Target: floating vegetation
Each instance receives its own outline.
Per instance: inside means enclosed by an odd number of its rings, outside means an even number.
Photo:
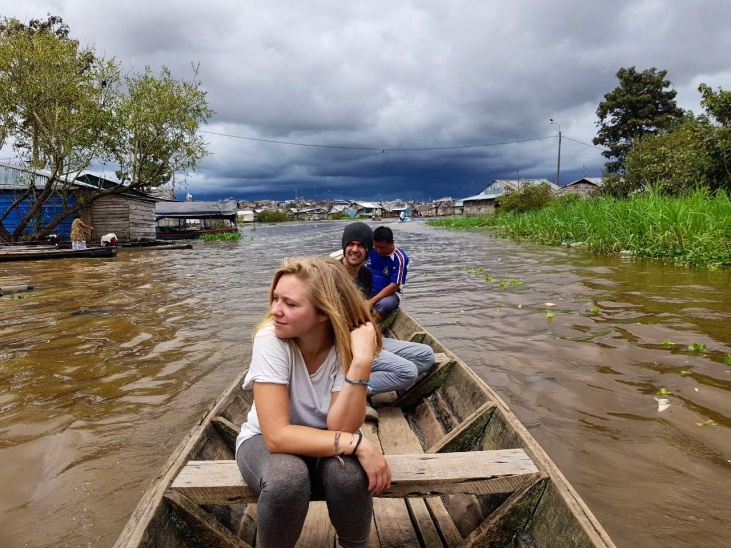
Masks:
[[[594,314],[598,314],[599,312],[599,308],[597,306],[593,306],[590,310],[590,312]]]
[[[731,366],[731,354],[727,354],[724,358],[724,362],[726,365]]]
[[[705,344],[701,343],[693,343],[689,345],[688,345],[687,349],[692,352],[701,352],[705,351],[706,347]]]
[[[676,343],[674,343],[668,339],[666,339],[661,343],[663,347],[667,348],[672,346]]]
[[[235,241],[240,240],[242,236],[240,232],[228,232],[224,233],[205,234],[201,235],[199,239],[203,241]]]
[[[681,376],[688,376],[692,375],[692,371],[688,370],[681,370],[680,373]]]
[[[489,275],[484,276],[484,280],[488,282],[491,282],[493,279],[493,275],[491,274],[487,274]]]
[[[663,387],[658,390],[657,394],[663,396],[668,396],[673,394],[671,391],[666,388]]]
[[[550,320],[551,319],[555,316],[554,312],[549,310],[545,312],[545,317]]]
[[[711,419],[704,420],[706,421],[696,423],[696,425],[701,427],[706,426],[716,426],[717,424],[718,423]]]

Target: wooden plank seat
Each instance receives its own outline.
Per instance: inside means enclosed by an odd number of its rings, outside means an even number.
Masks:
[[[455,453],[394,455],[386,455],[392,474],[392,487],[378,496],[392,498],[433,496],[458,493],[475,494],[487,494],[513,492],[511,485],[520,486],[539,470],[522,448],[499,450]],[[231,460],[214,461],[189,461],[171,485],[172,490],[180,493],[194,503],[202,505],[252,503],[257,501],[258,496],[243,480],[235,462]],[[507,477],[515,481],[506,482]]]

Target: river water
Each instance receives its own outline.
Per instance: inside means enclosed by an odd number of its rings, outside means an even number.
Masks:
[[[398,242],[412,259],[403,307],[455,352],[503,397],[579,492],[620,547],[729,546],[731,534],[731,370],[723,361],[731,351],[731,273],[684,269],[647,262],[592,256],[579,249],[549,248],[494,238],[485,232],[451,232],[416,222],[392,225]],[[36,289],[19,297],[0,297],[0,547],[112,546],[147,485],[189,429],[249,361],[251,329],[264,312],[270,276],[285,257],[331,252],[339,246],[344,223],[320,222],[246,227],[239,242],[195,242],[192,251],[123,250],[113,259],[0,263],[0,285],[32,283]],[[703,350],[687,350],[694,343],[706,345]]]

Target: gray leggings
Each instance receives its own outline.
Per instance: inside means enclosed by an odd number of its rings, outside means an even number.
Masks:
[[[368,546],[373,506],[372,498],[367,489],[368,478],[356,457],[343,456],[344,466],[334,457],[323,458],[305,457],[287,454],[270,454],[261,435],[257,435],[243,442],[237,451],[236,461],[243,478],[248,485],[259,492],[258,507],[258,544],[264,548],[294,546],[299,538],[307,513],[311,495],[325,499],[330,519],[338,535],[338,541],[343,548],[364,548]]]

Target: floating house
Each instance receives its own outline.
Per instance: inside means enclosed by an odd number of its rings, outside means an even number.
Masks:
[[[94,201],[91,207],[91,223],[94,228],[94,234],[98,237],[108,233],[114,233],[120,242],[128,242],[150,240],[155,238],[155,205],[157,201],[153,196],[137,190],[132,189],[119,193],[109,194]],[[119,183],[89,174],[83,174],[75,180],[79,186],[77,193],[79,197],[91,191],[108,190],[118,187]]]
[[[232,199],[207,202],[158,202],[155,207],[156,229],[156,239],[163,240],[196,239],[205,234],[212,234],[238,232],[237,220],[238,210],[236,200]]]

